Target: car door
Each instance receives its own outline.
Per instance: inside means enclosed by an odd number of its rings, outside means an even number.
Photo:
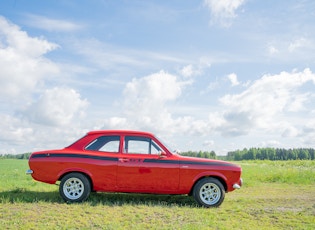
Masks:
[[[117,169],[117,161],[120,150],[120,135],[103,135],[99,136],[93,140],[85,147],[85,151],[88,151],[91,159],[94,159],[97,163],[88,165],[90,166],[87,167],[91,168],[89,171],[93,172],[93,185],[96,190],[105,191],[115,191],[116,187]]]
[[[178,161],[164,155],[161,155],[162,149],[154,140],[149,137],[141,136],[124,136],[124,153],[120,154],[118,161],[117,176],[117,185],[120,191],[131,192],[168,193],[178,190],[179,184],[179,165]]]

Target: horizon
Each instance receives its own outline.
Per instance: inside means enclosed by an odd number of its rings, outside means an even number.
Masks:
[[[314,148],[315,128],[315,28],[314,20],[315,2],[310,0],[302,1],[269,1],[247,0],[151,1],[102,1],[98,0],[73,2],[59,0],[50,2],[21,0],[13,1],[0,1],[0,83],[2,87],[0,94],[0,154],[10,152],[14,153],[61,148],[72,143],[91,130],[108,129],[134,129],[151,132],[183,152],[192,149],[217,152],[218,156],[237,149],[251,148],[250,146],[280,148]]]

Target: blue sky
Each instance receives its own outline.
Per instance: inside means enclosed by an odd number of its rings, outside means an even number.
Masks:
[[[213,150],[218,154],[224,154],[232,150],[254,147],[270,147],[281,148],[314,147],[315,129],[315,2],[311,0],[299,1],[217,0],[157,1],[76,1],[2,0],[0,4],[0,96],[0,154],[28,152],[36,150],[61,148],[70,144],[90,130],[101,129],[132,129],[150,131],[179,150]]]

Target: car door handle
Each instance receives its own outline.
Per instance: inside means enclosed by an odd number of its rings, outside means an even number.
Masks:
[[[127,158],[119,158],[119,162],[129,162],[129,159]]]

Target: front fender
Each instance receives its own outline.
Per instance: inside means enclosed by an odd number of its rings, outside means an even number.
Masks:
[[[213,171],[208,171],[200,173],[199,174],[195,176],[193,180],[193,184],[192,189],[196,183],[202,178],[207,177],[213,177],[219,179],[222,183],[226,191],[227,189],[227,179],[225,175],[219,172]]]

